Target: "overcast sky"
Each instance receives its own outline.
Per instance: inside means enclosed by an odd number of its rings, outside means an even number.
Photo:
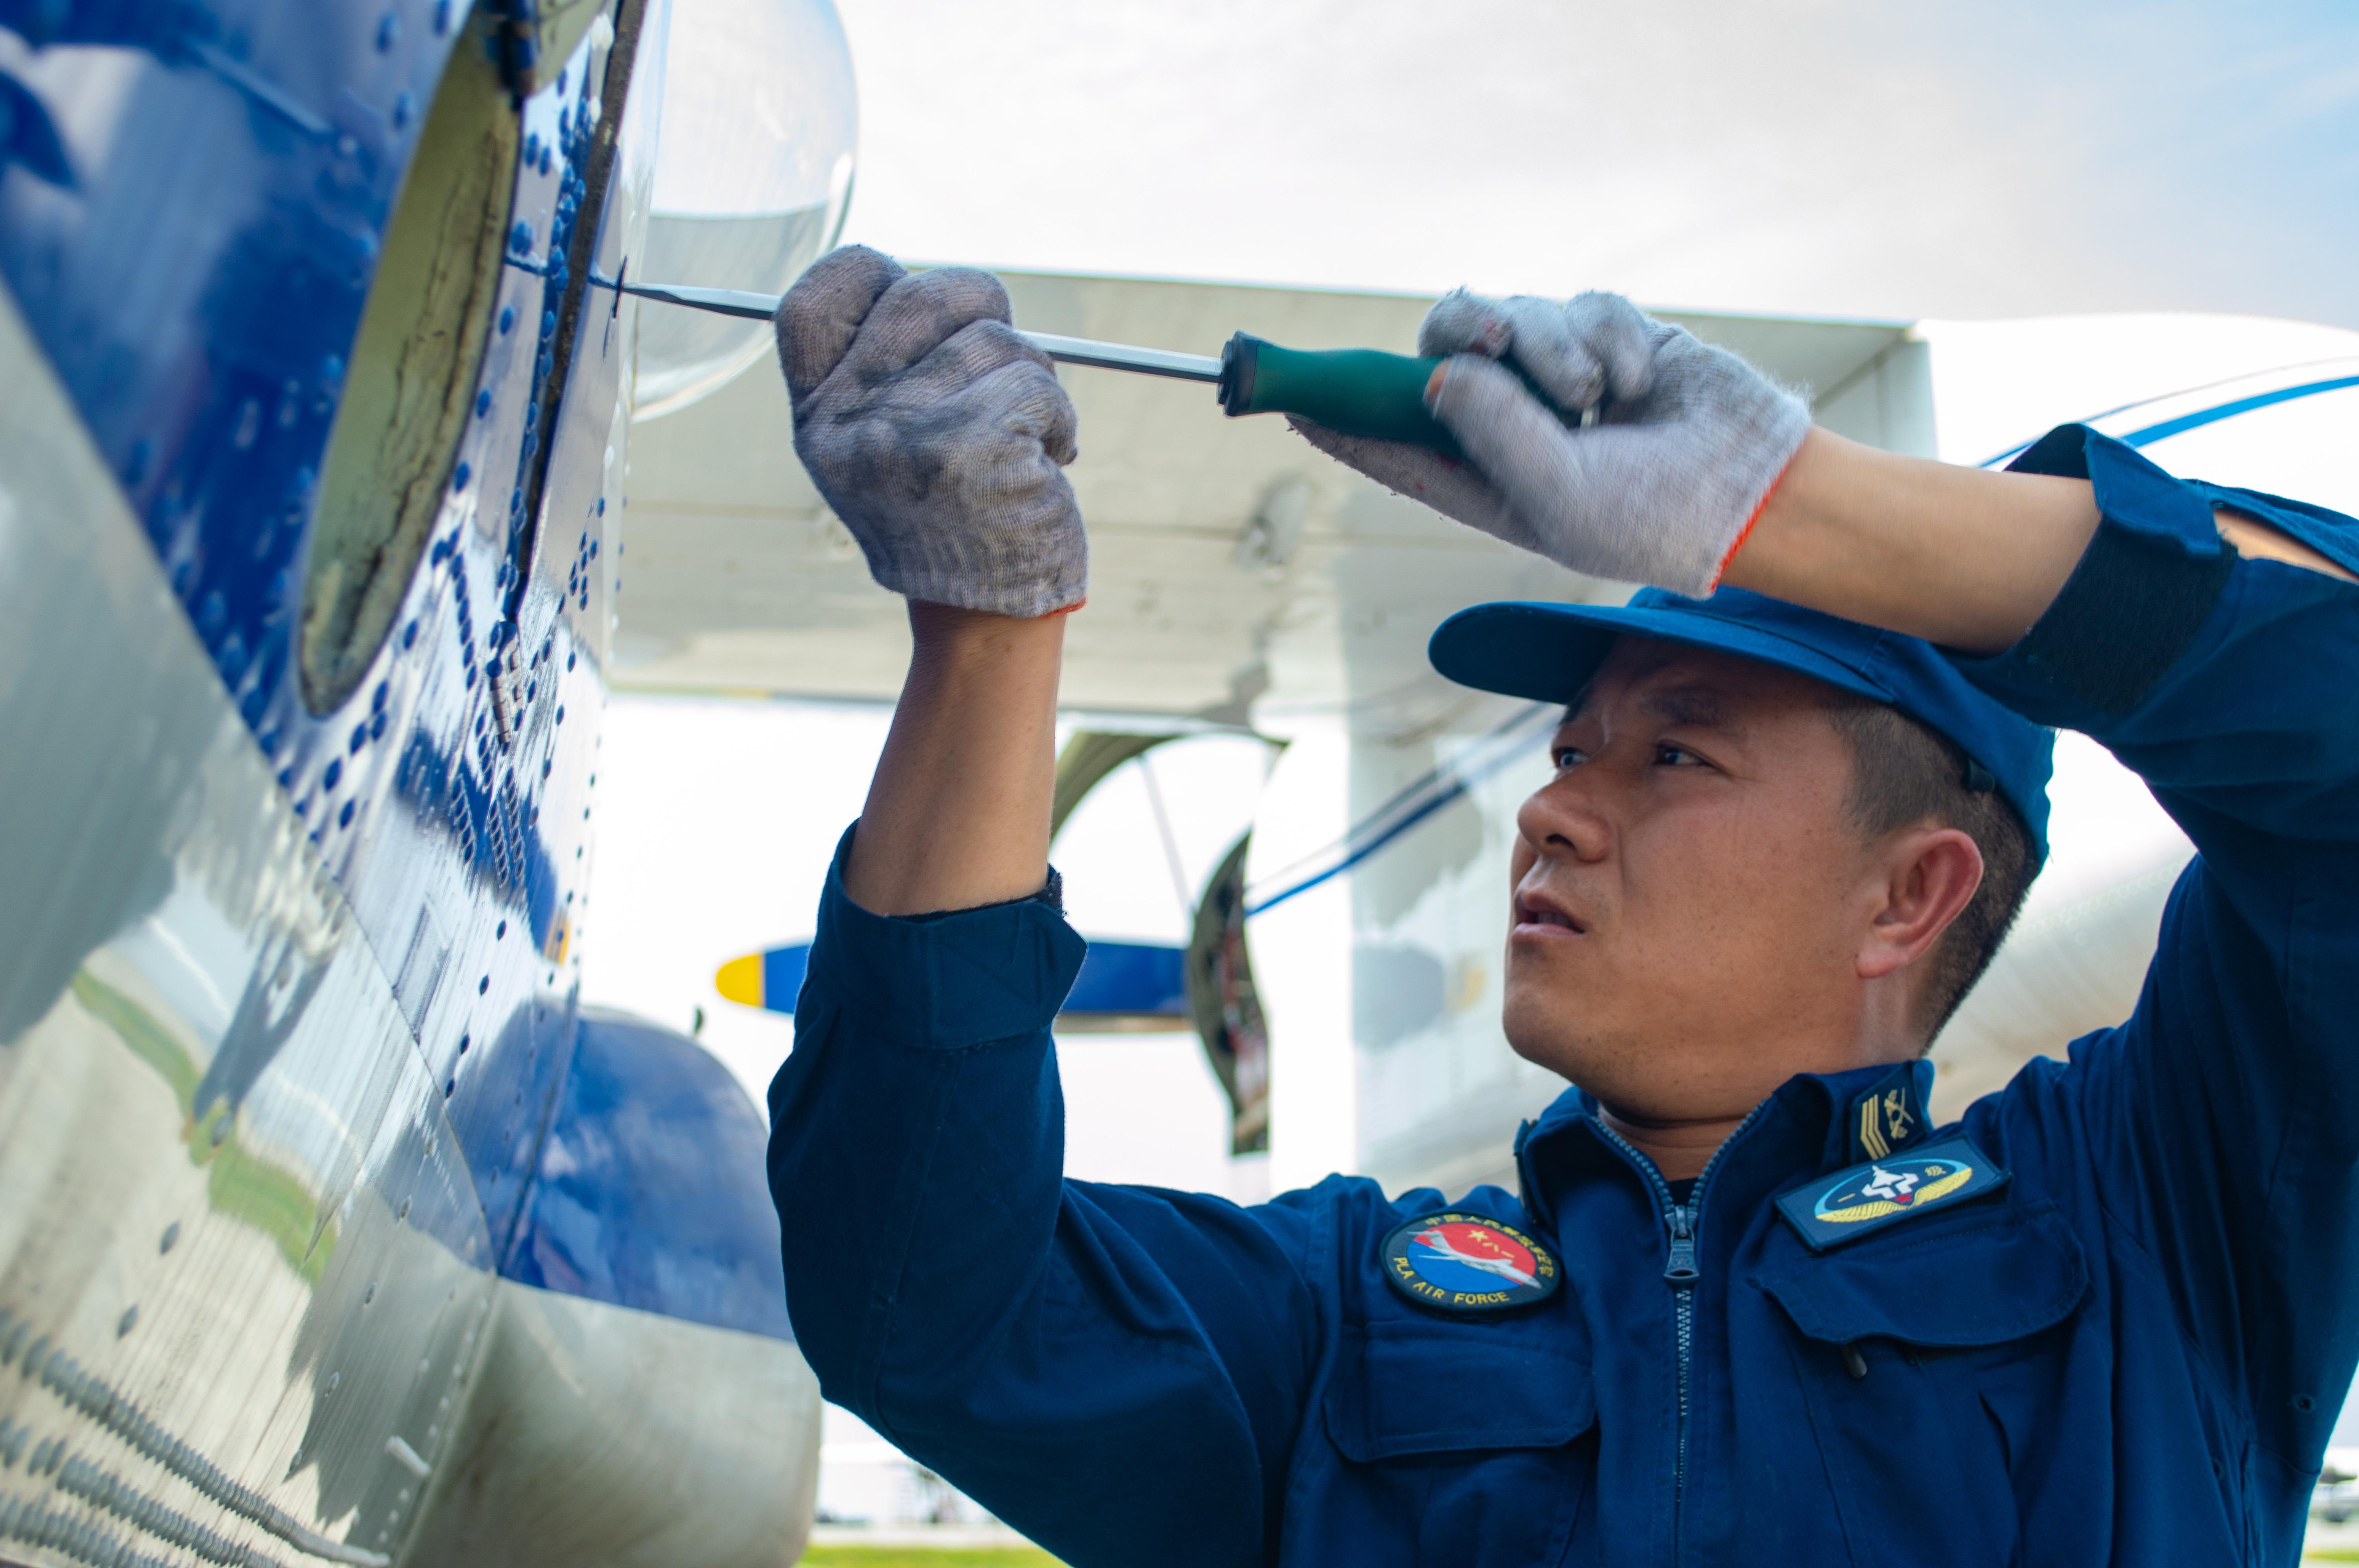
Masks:
[[[1985,317],[2145,308],[2203,308],[2359,325],[2359,7],[2335,0],[2247,4],[1684,0],[1665,3],[1433,0],[839,0],[859,79],[861,160],[848,236],[911,256],[1007,266],[1419,290],[1459,284],[1554,293],[1609,286],[1658,304],[1852,315]]]

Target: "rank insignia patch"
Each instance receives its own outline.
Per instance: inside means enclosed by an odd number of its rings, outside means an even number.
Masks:
[[[1546,1248],[1520,1231],[1478,1214],[1447,1211],[1424,1216],[1396,1227],[1385,1239],[1381,1254],[1386,1280],[1397,1292],[1418,1304],[1453,1314],[1485,1314],[1523,1306],[1547,1299],[1560,1284],[1560,1267]]]
[[[1855,1161],[1882,1160],[1924,1140],[1933,1128],[1926,1105],[1932,1079],[1932,1064],[1920,1060],[1900,1065],[1873,1087],[1853,1099],[1846,1119],[1851,1156]]]
[[[1899,1155],[1855,1165],[1780,1196],[1776,1202],[1784,1217],[1814,1252],[1834,1248],[1926,1210],[1946,1207],[2003,1186],[2011,1177],[1961,1135]]]

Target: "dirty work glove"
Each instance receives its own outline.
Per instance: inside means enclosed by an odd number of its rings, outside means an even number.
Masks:
[[[1419,353],[1450,358],[1429,405],[1469,457],[1462,464],[1416,445],[1349,437],[1297,419],[1296,427],[1317,447],[1391,488],[1461,521],[1590,576],[1657,585],[1695,597],[1709,592],[1810,426],[1807,406],[1727,351],[1705,346],[1683,330],[1651,319],[1621,296],[1591,292],[1562,303],[1528,297],[1492,299],[1458,290],[1435,304],[1419,328]],[[1605,400],[1593,427],[1571,429],[1498,360],[1513,359],[1560,409],[1580,411]]]
[[[1061,467],[1075,460],[1076,416],[1045,354],[1015,333],[1007,295],[995,276],[971,268],[942,268],[913,275],[875,250],[849,245],[812,265],[783,298],[774,323],[793,410],[795,449],[820,492],[862,548],[875,581],[906,598],[1027,619],[1079,606],[1086,594],[1087,554],[1081,514]]]

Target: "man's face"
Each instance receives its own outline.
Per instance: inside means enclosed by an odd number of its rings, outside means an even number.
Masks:
[[[1555,737],[1556,775],[1522,806],[1512,864],[1513,913],[1506,962],[1505,1032],[1517,1053],[1577,1082],[1620,1113],[1665,1121],[1740,1115],[1794,1073],[1859,1066],[1860,940],[1874,918],[1882,873],[1845,811],[1853,763],[1817,681],[1750,661],[1624,636]]]

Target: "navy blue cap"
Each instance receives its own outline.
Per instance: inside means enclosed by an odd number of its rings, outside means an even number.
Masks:
[[[1569,703],[1582,691],[1618,635],[1628,634],[1733,654],[1790,670],[1901,710],[1949,738],[1985,771],[2027,827],[2038,863],[2047,859],[2053,734],[2006,708],[1966,680],[1950,660],[1923,640],[1815,611],[1736,588],[1723,587],[1703,600],[1646,588],[1623,607],[1535,602],[1500,602],[1473,607],[1446,620],[1430,641],[1429,657],[1439,673],[1463,686],[1543,701]]]

